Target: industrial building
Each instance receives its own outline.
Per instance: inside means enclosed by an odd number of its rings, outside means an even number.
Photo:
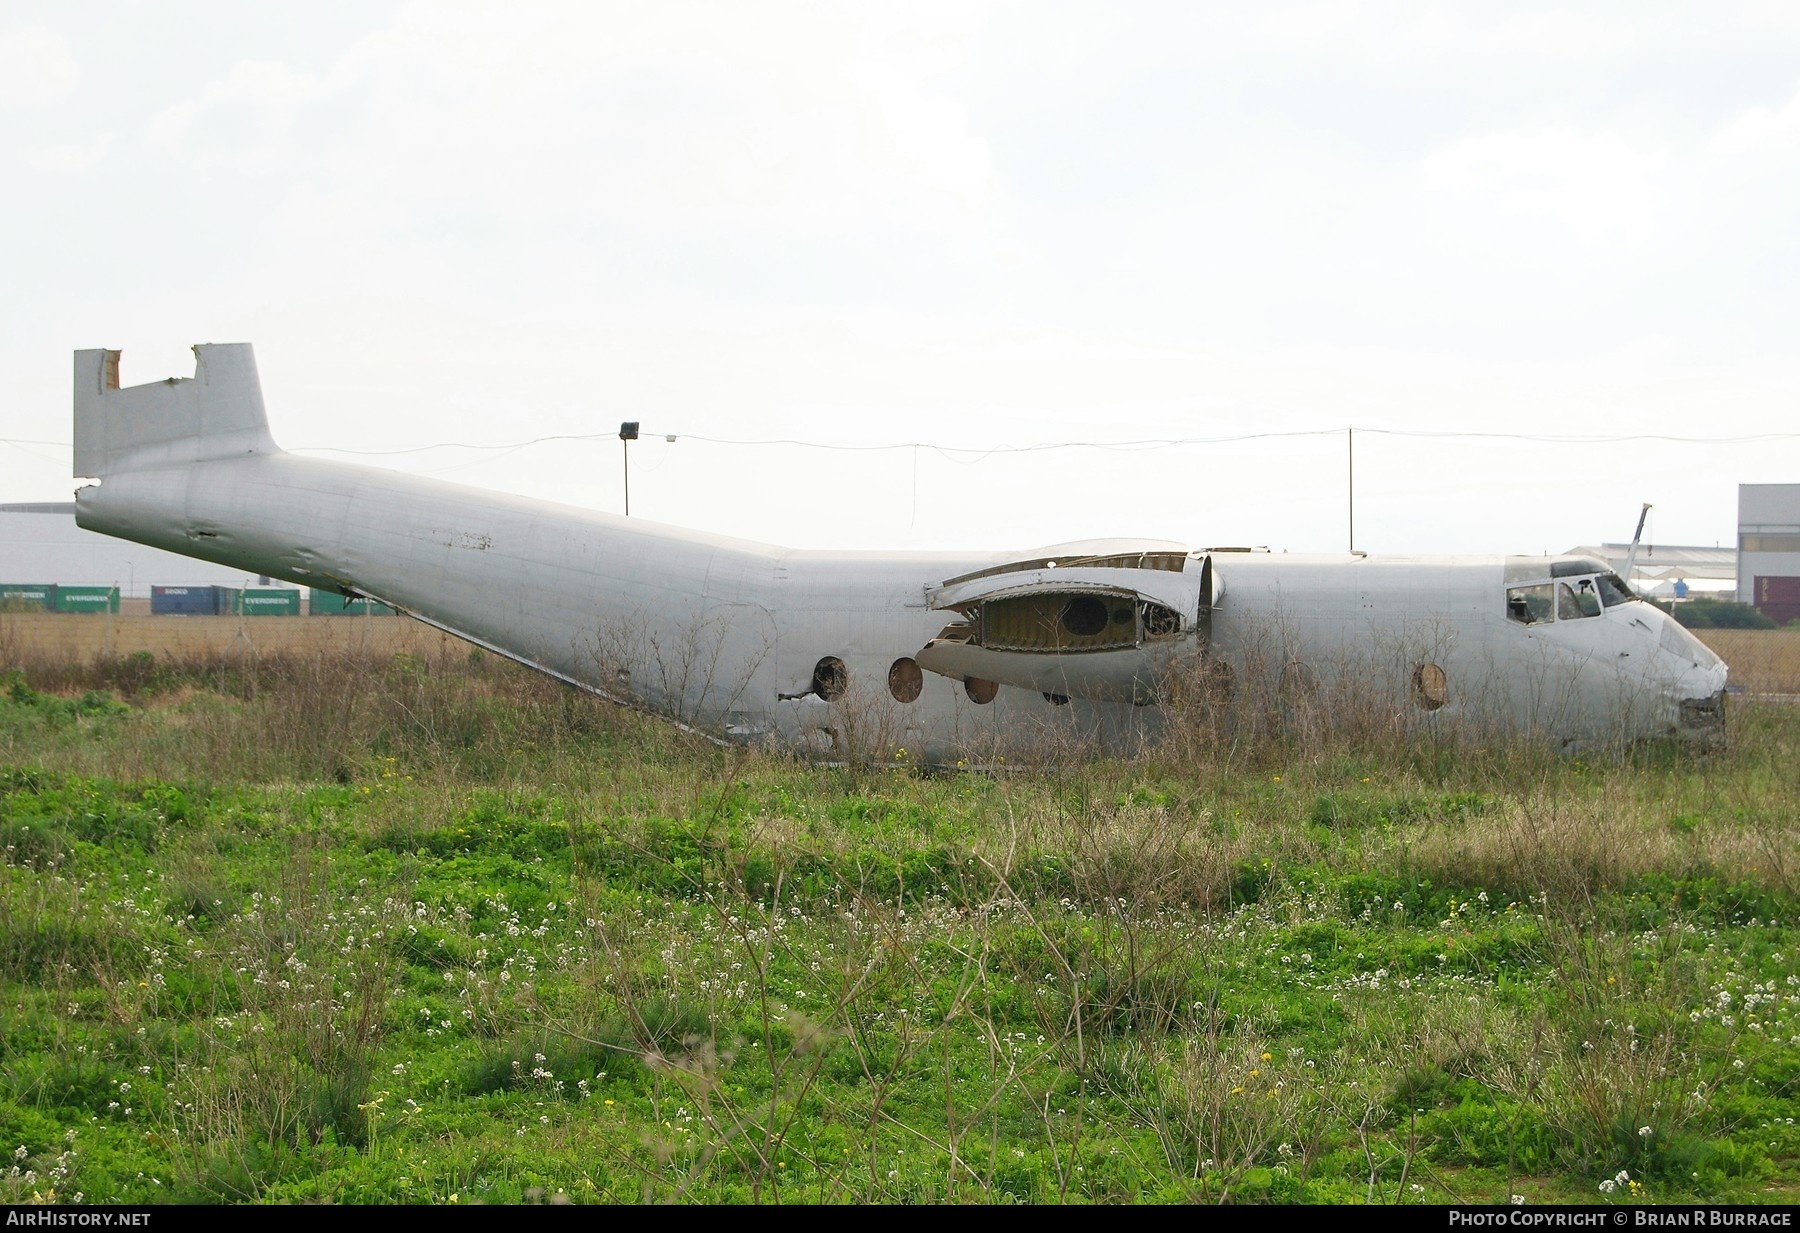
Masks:
[[[287,615],[372,612],[393,613],[384,605],[348,601],[337,593],[306,590],[214,564],[77,527],[74,502],[0,504],[0,606],[63,612],[106,612],[135,614]]]
[[[1637,595],[1656,600],[1676,600],[1695,597],[1733,598],[1736,590],[1737,554],[1734,548],[1639,544],[1634,554],[1630,544],[1581,545],[1567,550],[1567,554],[1601,559],[1630,584]]]
[[[229,586],[242,588],[268,584],[268,579],[83,529],[76,525],[74,502],[0,504],[0,582],[117,587],[123,599],[149,599],[155,586]]]
[[[72,663],[144,653],[178,662],[189,658],[326,653],[354,648],[420,655],[467,654],[466,645],[417,621],[361,619],[396,615],[393,608],[367,600],[352,600],[335,591],[300,587],[78,528],[73,502],[0,504],[0,631],[4,631],[5,668],[41,663]]]

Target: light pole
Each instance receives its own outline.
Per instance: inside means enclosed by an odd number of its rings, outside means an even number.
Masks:
[[[620,427],[619,435],[622,445],[624,468],[624,515],[629,517],[629,441],[639,438],[639,422],[623,422]]]

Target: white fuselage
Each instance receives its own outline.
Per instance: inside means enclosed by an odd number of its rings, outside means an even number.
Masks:
[[[1164,704],[1195,682],[1228,683],[1229,706],[1245,713],[1546,736],[1565,747],[1662,734],[1712,735],[1721,728],[1726,666],[1675,622],[1627,593],[1600,563],[1575,558],[1299,556],[1114,539],[1018,553],[888,553],[791,550],[367,467],[297,458],[270,439],[248,346],[199,346],[196,378],[118,389],[116,351],[76,353],[76,471],[100,480],[76,493],[81,527],[299,584],[377,598],[425,621],[574,684],[657,712],[721,741],[772,742],[816,756],[978,760],[1080,741],[1115,749],[1153,736],[1182,709]]]
[[[821,756],[885,752],[939,760],[1024,748],[1048,737],[1118,742],[1157,733],[1160,709],[1077,695],[1063,706],[1036,689],[1002,685],[991,703],[976,703],[961,679],[926,672],[917,699],[901,703],[888,688],[891,666],[921,649],[945,626],[947,613],[930,606],[931,591],[947,578],[1001,564],[1018,554],[903,554],[790,550],[378,470],[272,453],[115,475],[77,495],[81,526],[305,585],[369,594],[458,635],[605,695],[640,704],[721,739],[771,740]],[[1635,600],[1586,619],[1520,625],[1505,616],[1507,564],[1531,558],[1391,558],[1214,552],[1208,633],[1191,648],[1231,667],[1237,703],[1375,710],[1397,723],[1484,725],[1498,732],[1542,728],[1564,745],[1681,729],[1681,701],[1712,696],[1724,687],[1724,667],[1660,611]],[[834,701],[807,691],[818,663],[829,656],[845,665],[847,691]],[[1425,664],[1442,671],[1443,681],[1417,679]]]

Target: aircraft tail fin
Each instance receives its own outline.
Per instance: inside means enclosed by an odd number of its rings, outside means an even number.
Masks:
[[[207,344],[195,346],[196,375],[125,388],[119,388],[119,350],[76,350],[74,358],[74,475],[79,478],[102,478],[111,474],[255,454],[280,452],[269,433],[252,346],[248,344]]]

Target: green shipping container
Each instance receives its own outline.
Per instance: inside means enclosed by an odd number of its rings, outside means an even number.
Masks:
[[[53,611],[55,606],[55,596],[57,588],[55,584],[0,584],[0,610],[11,611]]]
[[[301,614],[301,591],[296,588],[274,588],[258,589],[253,588],[242,590],[236,597],[233,611],[246,616],[297,616]]]
[[[55,612],[119,613],[121,590],[117,587],[60,585],[56,588],[55,601]]]
[[[381,602],[367,599],[348,599],[337,591],[314,588],[309,590],[308,610],[311,615],[332,615],[336,614],[355,615],[370,613],[377,615],[396,615],[396,609]]]

